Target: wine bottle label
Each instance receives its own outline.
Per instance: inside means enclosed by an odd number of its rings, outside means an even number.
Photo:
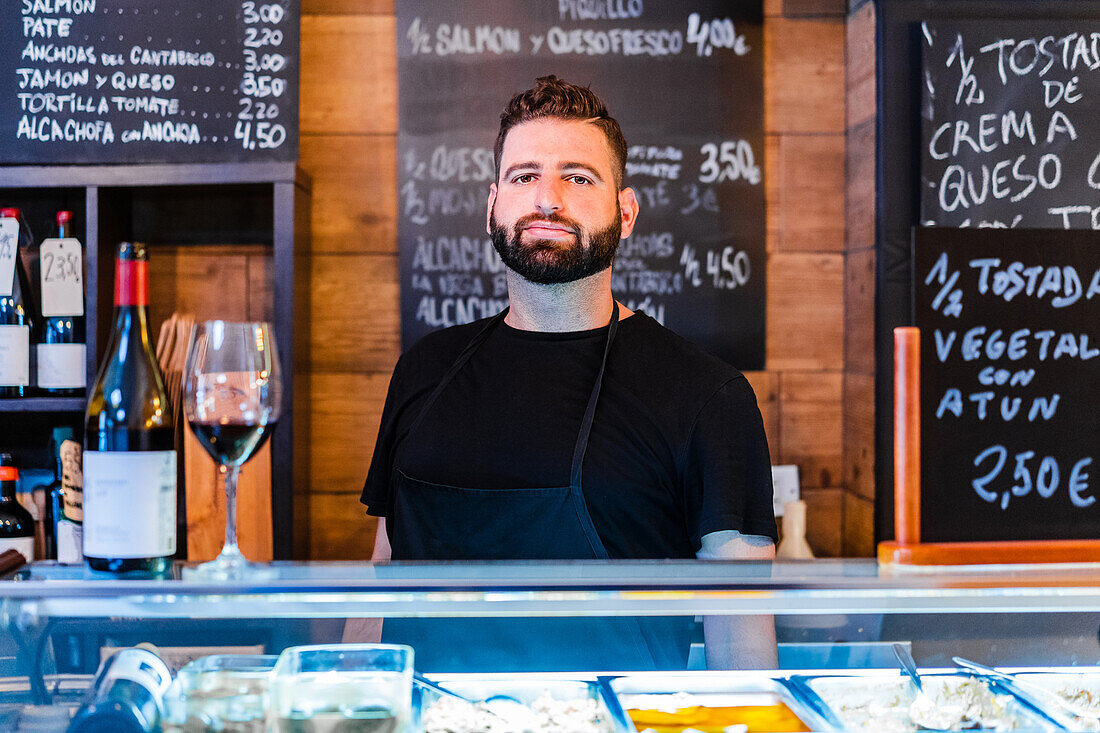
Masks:
[[[16,260],[18,248],[19,223],[17,219],[9,217],[0,218],[0,297],[10,296],[13,292]]]
[[[0,325],[0,386],[29,386],[29,348],[30,330],[28,326],[14,325]]]
[[[43,240],[40,246],[40,276],[42,311],[43,317],[66,316],[84,316],[83,275],[83,255],[80,241],[74,238],[52,238]]]
[[[62,464],[62,483],[63,513],[66,518],[78,523],[83,521],[83,486],[82,459],[82,446],[75,441],[66,440],[61,444],[60,453]]]
[[[81,564],[83,559],[82,525],[68,520],[60,520],[57,525],[57,561],[63,564]]]
[[[9,549],[14,549],[22,554],[28,563],[34,561],[34,545],[35,539],[32,535],[31,537],[9,538],[0,538],[0,553]]]
[[[37,349],[37,366],[38,386],[42,388],[61,389],[85,387],[86,360],[86,344],[38,344]]]
[[[85,451],[83,455],[84,495],[84,555],[99,558],[140,558],[169,556],[175,552],[177,455],[174,451],[123,452]]]

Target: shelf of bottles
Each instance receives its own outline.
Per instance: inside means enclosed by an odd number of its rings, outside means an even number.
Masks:
[[[295,250],[308,244],[311,181],[294,163],[0,166],[0,208],[17,207],[25,224],[20,226],[20,257],[33,301],[26,308],[40,319],[41,259],[43,239],[58,238],[57,212],[72,211],[70,236],[84,247],[58,274],[69,275],[82,268],[83,284],[84,357],[81,372],[85,385],[61,393],[38,389],[36,363],[37,343],[43,340],[41,321],[29,326],[29,382],[21,395],[3,394],[4,380],[0,373],[0,452],[12,453],[17,465],[42,472],[54,465],[51,442],[54,429],[71,428],[75,442],[82,443],[89,385],[94,384],[112,323],[115,252],[120,241],[147,242],[152,250],[198,246],[263,246],[269,253],[270,312],[264,316],[273,323],[286,382],[284,418],[272,436],[272,506],[274,559],[290,559],[307,545],[301,518],[303,508],[295,505],[293,481],[308,475],[308,423],[290,407],[308,402],[308,375],[295,370],[294,351],[308,342],[308,261]],[[154,293],[150,296],[170,313],[175,294]]]

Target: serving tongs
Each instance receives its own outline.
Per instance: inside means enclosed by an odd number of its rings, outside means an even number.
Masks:
[[[1100,719],[1100,711],[1081,705],[1039,685],[1022,680],[1014,674],[1002,671],[956,656],[952,658],[956,665],[980,676],[1002,680],[1010,683],[1026,695],[1037,698],[1043,702],[1049,702],[1064,711],[1078,717],[1089,719]]]

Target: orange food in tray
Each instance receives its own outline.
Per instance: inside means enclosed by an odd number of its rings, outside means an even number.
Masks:
[[[680,708],[672,712],[652,709],[631,709],[625,710],[638,731],[649,729],[662,733],[680,733],[688,728],[711,733],[722,733],[725,728],[739,724],[746,725],[748,733],[781,733],[811,731],[785,704],[777,703],[768,705],[754,705],[719,707],[697,705]]]

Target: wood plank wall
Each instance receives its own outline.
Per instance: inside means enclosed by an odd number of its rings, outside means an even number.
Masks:
[[[357,500],[369,462],[389,376],[399,354],[396,165],[397,97],[396,27],[393,0],[302,0],[301,164],[313,177],[312,453],[309,491],[312,559],[364,559],[370,556],[374,529]],[[853,551],[869,555],[870,541],[857,539],[868,530],[863,520],[845,522],[845,510],[862,496],[846,485],[843,399],[853,377],[846,372],[845,273],[854,260],[848,256],[845,214],[846,143],[850,136],[846,103],[847,9],[843,0],[765,1],[765,56],[768,289],[766,370],[749,374],[764,415],[774,463],[797,463],[809,509],[808,536],[814,551],[825,557]],[[858,308],[864,316],[871,303],[871,288]]]
[[[874,337],[875,225],[875,129],[876,117],[875,8],[871,0],[861,0],[850,14],[847,24],[846,97],[847,101],[846,152],[845,326],[844,401],[843,554],[848,555],[871,555],[874,548],[875,345]]]

